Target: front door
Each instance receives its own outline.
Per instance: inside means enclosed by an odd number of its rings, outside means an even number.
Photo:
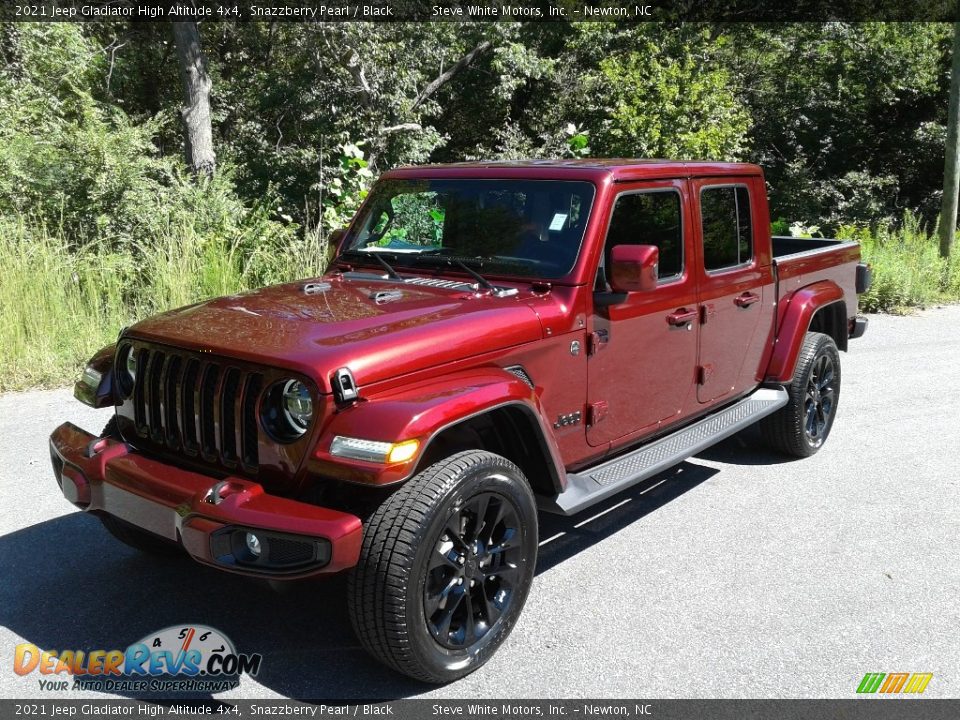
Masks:
[[[766,342],[766,333],[760,331],[761,319],[771,324],[774,294],[769,258],[758,254],[754,238],[758,217],[750,197],[763,185],[753,177],[734,182],[728,179],[699,179],[692,182],[692,194],[696,199],[700,257],[699,263],[701,319],[697,398],[702,404],[734,397],[757,383],[756,375]]]
[[[594,299],[588,378],[588,443],[596,447],[627,436],[641,436],[678,417],[694,386],[699,326],[697,319],[697,292],[687,184],[685,180],[648,182],[626,185],[618,195],[611,214]],[[659,249],[658,286],[652,291],[616,295],[611,292],[604,275],[613,246],[623,244],[656,245]]]

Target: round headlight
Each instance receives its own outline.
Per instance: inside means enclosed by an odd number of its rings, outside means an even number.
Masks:
[[[294,379],[283,379],[269,386],[260,405],[260,417],[261,425],[270,437],[281,443],[291,443],[303,438],[313,419],[314,407],[309,386],[304,382]]]
[[[309,425],[313,413],[312,400],[308,389],[302,382],[295,380],[289,380],[283,387],[282,396],[283,412],[292,430],[298,434],[302,434]]]

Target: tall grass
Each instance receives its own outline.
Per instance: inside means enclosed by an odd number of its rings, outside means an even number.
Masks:
[[[862,311],[901,313],[942,303],[960,303],[960,247],[949,260],[939,257],[938,242],[935,232],[926,228],[916,217],[908,213],[899,227],[883,226],[873,230],[846,225],[838,230],[838,237],[858,240],[861,244],[863,260],[871,264],[873,269],[873,280],[871,290],[859,298]]]
[[[325,264],[326,245],[317,232],[308,230],[301,236],[279,233],[274,226],[261,224],[254,215],[246,217],[246,224],[224,225],[198,224],[182,213],[156,223],[147,242],[111,244],[101,240],[75,247],[60,228],[50,229],[21,215],[0,214],[0,392],[72,383],[85,361],[99,348],[113,342],[122,327],[150,315],[204,299],[321,273]],[[949,261],[939,258],[936,238],[909,214],[901,226],[872,230],[850,226],[841,228],[838,236],[861,241],[863,257],[874,269],[872,289],[859,299],[862,311],[903,312],[940,303],[960,302],[960,254]]]
[[[22,217],[0,216],[0,392],[27,388],[63,385],[75,379],[84,362],[99,348],[113,342],[121,328],[147,316],[204,299],[322,272],[326,253],[325,243],[309,232],[306,240],[289,239],[283,244],[256,244],[246,237],[204,237],[188,224],[168,226],[155,234],[149,242],[117,249],[98,243],[74,247],[57,231],[31,224]]]
[[[0,227],[0,391],[35,386],[62,383],[76,370],[79,358],[112,339],[130,315],[124,299],[124,285],[130,271],[128,259],[106,253],[98,253],[94,247],[73,254],[64,242],[43,230],[33,231],[20,219],[3,218]]]

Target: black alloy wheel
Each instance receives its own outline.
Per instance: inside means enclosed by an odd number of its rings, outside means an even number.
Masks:
[[[492,493],[480,493],[452,512],[434,548],[424,588],[424,610],[430,632],[439,643],[449,648],[461,648],[471,645],[489,632],[507,609],[517,594],[517,585],[526,562],[523,550],[517,543],[520,523],[517,511],[505,497]]]
[[[792,381],[787,388],[789,398],[787,405],[760,421],[759,425],[761,433],[768,445],[778,451],[796,457],[808,457],[818,452],[828,437],[837,414],[841,383],[841,371],[839,354],[836,344],[830,336],[821,333],[807,332],[801,348]]]
[[[837,375],[833,361],[829,354],[819,354],[814,364],[808,381],[805,402],[805,412],[806,418],[804,427],[808,443],[812,446],[819,447],[824,442],[835,404],[836,392],[834,385]]]
[[[348,577],[348,606],[353,627],[364,648],[379,661],[415,679],[442,684],[460,678],[482,666],[505,640],[519,617],[532,583],[538,548],[537,510],[532,490],[520,469],[509,460],[487,451],[471,450],[454,454],[429,466],[391,495],[365,522],[360,561]]]

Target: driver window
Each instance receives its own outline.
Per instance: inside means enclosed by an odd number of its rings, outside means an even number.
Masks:
[[[608,265],[612,248],[617,245],[653,245],[659,248],[658,278],[662,280],[678,277],[683,272],[683,238],[681,214],[681,199],[677,190],[663,190],[623,194],[617,198],[610,221],[605,247],[605,260]]]

